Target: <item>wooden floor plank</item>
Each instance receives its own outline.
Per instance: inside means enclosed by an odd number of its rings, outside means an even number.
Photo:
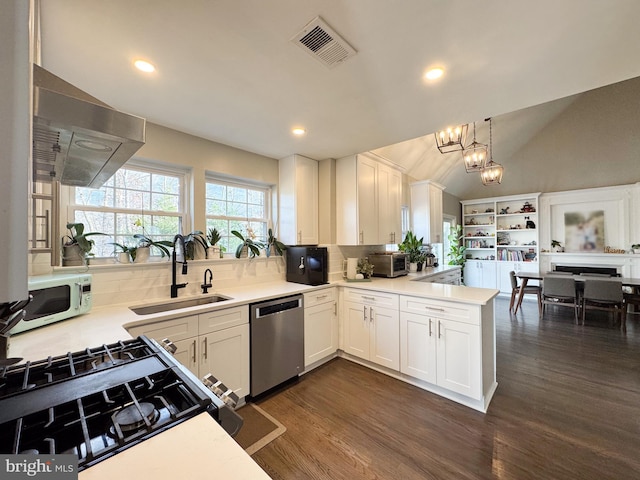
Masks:
[[[535,302],[525,302],[517,316],[508,315],[508,300],[500,299],[496,301],[497,367],[498,388],[486,415],[343,359],[337,359],[302,377],[298,382],[259,401],[258,405],[287,427],[287,432],[252,456],[275,479],[355,480],[360,479],[615,479],[640,479],[640,315],[629,315],[626,334],[609,327],[607,318],[591,315],[585,326],[576,325],[563,309],[550,307],[543,320],[539,320]]]

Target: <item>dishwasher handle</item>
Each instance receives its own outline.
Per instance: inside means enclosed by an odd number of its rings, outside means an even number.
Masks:
[[[255,319],[272,315],[299,308],[303,308],[302,297],[298,297],[281,299],[277,301],[266,302],[265,304],[258,304],[254,305],[254,309]]]

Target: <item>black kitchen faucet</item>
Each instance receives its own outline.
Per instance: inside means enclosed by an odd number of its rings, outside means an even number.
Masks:
[[[208,293],[208,289],[212,287],[212,279],[213,275],[211,269],[207,268],[204,273],[204,277],[203,284],[201,284],[202,291],[203,295]],[[209,280],[207,282],[207,275]]]
[[[186,276],[188,269],[186,256],[185,241],[183,235],[177,234],[174,238],[174,247],[172,257],[172,275],[171,298],[176,298],[178,295],[178,289],[186,287],[188,282],[177,284],[176,263],[182,263],[182,274]],[[178,249],[180,249],[180,254],[179,252],[180,259],[178,259]]]

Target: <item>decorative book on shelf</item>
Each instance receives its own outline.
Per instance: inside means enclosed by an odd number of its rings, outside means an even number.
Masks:
[[[505,245],[509,245],[511,241],[509,233],[503,232],[498,232],[497,235],[497,244],[505,246]]]

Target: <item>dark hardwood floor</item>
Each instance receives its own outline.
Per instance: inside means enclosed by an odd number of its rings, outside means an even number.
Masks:
[[[605,317],[590,314],[586,326],[573,325],[570,309],[551,307],[543,320],[539,322],[536,302],[525,302],[517,316],[508,315],[508,300],[499,298],[496,302],[497,332],[497,378],[499,386],[486,415],[398,381],[343,359],[336,359],[304,376],[296,383],[258,402],[261,407],[287,427],[286,433],[252,456],[273,479],[402,479],[618,479],[640,479],[640,314],[629,315],[626,334],[609,327]]]

